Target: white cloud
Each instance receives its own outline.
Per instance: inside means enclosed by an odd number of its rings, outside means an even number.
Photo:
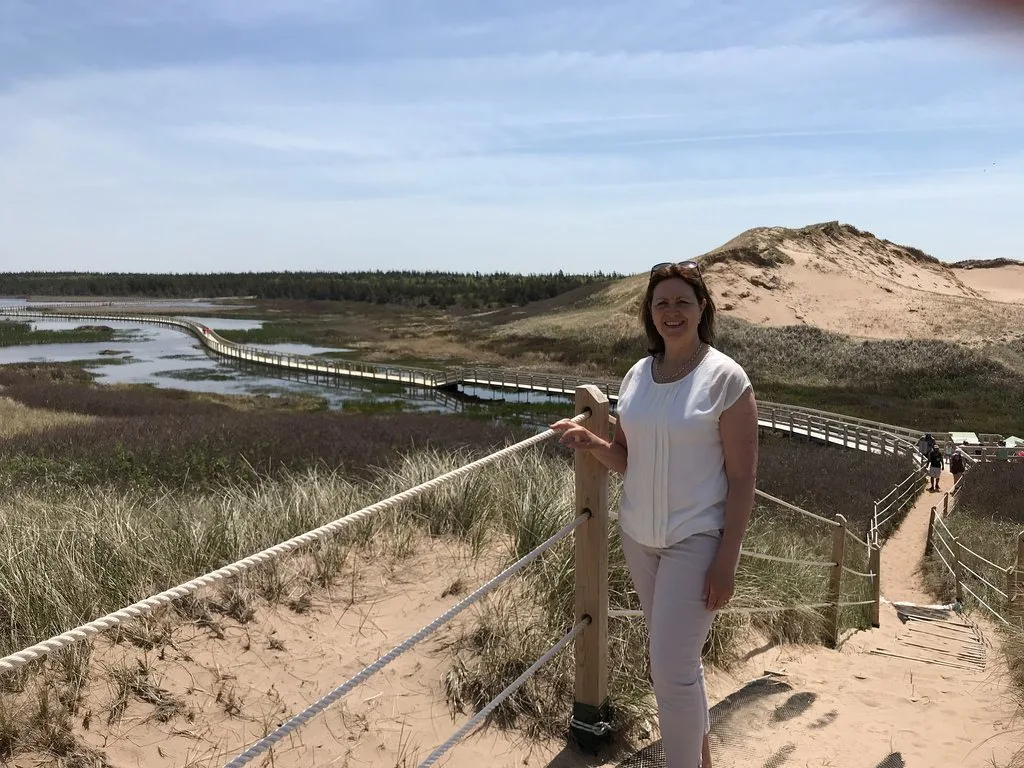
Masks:
[[[142,61],[134,66],[78,67],[0,85],[0,201],[9,224],[0,229],[0,259],[16,253],[41,267],[111,265],[157,268],[179,258],[196,266],[367,266],[381,260],[394,265],[444,257],[450,267],[525,254],[523,263],[581,269],[592,253],[602,268],[621,268],[630,253],[716,245],[742,225],[839,218],[882,232],[904,213],[949,235],[971,223],[956,215],[989,199],[997,210],[1024,203],[1018,139],[1024,126],[1024,65],[976,42],[922,31],[914,38],[890,9],[817,0],[781,0],[770,8],[755,2],[677,6],[663,0],[640,6],[521,2],[466,9],[420,27],[426,5],[384,4],[378,14],[366,4],[265,0],[254,5],[187,0],[175,20],[137,0],[104,6],[102,23],[250,28],[303,20],[339,30],[338,47],[357,42],[340,31],[351,26],[383,45],[351,60],[297,61],[226,55],[188,63]],[[384,52],[388,24],[398,38],[418,40],[412,54]],[[1019,217],[978,235],[1003,243]],[[84,0],[66,17],[89,35]],[[46,20],[37,14],[32,29],[47,31]]]

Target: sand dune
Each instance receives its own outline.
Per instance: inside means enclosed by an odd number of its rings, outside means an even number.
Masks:
[[[894,244],[848,225],[832,222],[798,229],[766,228],[751,230],[700,258],[707,266],[708,281],[724,312],[751,322],[773,325],[807,324],[842,333],[873,338],[954,338],[964,340],[992,339],[1024,331],[1024,265],[1008,265],[991,268],[967,268],[950,266],[916,249]]]
[[[1024,264],[1004,261],[947,264],[912,247],[898,245],[848,225],[832,222],[795,229],[770,227],[748,230],[720,247],[698,257],[722,314],[754,323],[779,326],[803,324],[862,338],[935,338],[969,342],[1009,340],[1024,335]],[[500,312],[498,335],[563,336],[566,331],[610,325],[620,326],[623,332],[636,333],[636,309],[647,278],[645,273],[616,282],[594,295],[579,300],[549,303]]]

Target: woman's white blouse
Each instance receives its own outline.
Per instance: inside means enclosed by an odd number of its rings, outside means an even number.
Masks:
[[[705,356],[692,372],[679,381],[663,384],[654,382],[651,368],[653,358],[649,356],[637,362],[622,379],[617,408],[620,429],[625,432],[628,454],[619,509],[619,524],[628,536],[649,547],[665,548],[697,533],[724,528],[726,495],[728,488],[719,425],[720,414],[732,405],[751,384],[742,366],[716,348],[709,348]]]

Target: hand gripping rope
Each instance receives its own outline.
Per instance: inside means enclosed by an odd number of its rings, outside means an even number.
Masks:
[[[588,511],[566,525],[553,536],[414,634],[341,685],[297,714],[226,764],[225,768],[239,768],[266,751],[283,738],[297,729],[375,674],[411,648],[434,632],[464,610],[477,602],[498,586],[519,572],[558,542],[565,538],[592,515]]]
[[[203,587],[231,578],[298,548],[336,533],[375,514],[415,498],[444,484],[548,439],[557,433],[549,429],[538,434],[388,498],[236,562],[145,599],[134,604],[25,649],[0,659],[0,673],[16,669],[56,651],[93,637],[126,621],[149,614],[154,610]],[[578,425],[592,413],[588,410],[570,419]]]

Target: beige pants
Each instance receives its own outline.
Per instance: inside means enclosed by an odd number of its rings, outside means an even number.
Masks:
[[[700,768],[703,737],[710,727],[701,653],[716,613],[707,610],[703,596],[705,575],[717,553],[721,538],[718,531],[694,535],[668,548],[651,548],[640,544],[620,530],[623,550],[649,630],[651,672],[659,713],[659,720],[667,768]]]

